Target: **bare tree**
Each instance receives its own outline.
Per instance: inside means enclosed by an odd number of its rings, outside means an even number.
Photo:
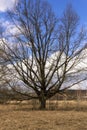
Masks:
[[[2,49],[0,49],[0,88],[4,86],[5,86],[6,83],[4,79],[5,73],[4,73],[6,69],[4,68],[7,66],[4,65],[3,54]]]
[[[33,0],[19,0],[19,2],[13,11],[14,12],[8,12],[9,16],[15,27],[16,32],[14,35],[11,31],[9,32],[13,43],[9,43],[9,41],[5,39],[4,41],[2,38],[2,42],[3,46],[2,50],[5,56],[5,60],[6,60],[11,64],[14,69],[16,73],[15,77],[17,78],[25,84],[25,88],[27,88],[27,91],[20,91],[20,93],[25,94],[30,98],[37,99],[39,99],[40,103],[40,108],[45,110],[46,106],[46,100],[58,93],[63,93],[66,89],[70,87],[71,86],[63,87],[62,86],[62,85],[70,73],[73,72],[73,68],[79,63],[80,57],[80,51],[81,53],[83,47],[82,42],[84,40],[85,36],[83,30],[77,29],[79,19],[77,14],[76,13],[72,8],[73,7],[68,6],[64,12],[62,17],[59,19],[56,18],[49,4],[46,2],[38,0],[37,1]],[[32,95],[29,93],[30,91],[36,93]],[[74,83],[77,83],[81,81],[78,81]],[[8,70],[11,71],[11,69]]]

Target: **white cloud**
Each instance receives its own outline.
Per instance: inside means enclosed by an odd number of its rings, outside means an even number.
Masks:
[[[9,9],[12,9],[14,7],[16,0],[0,0],[0,11],[4,12]]]
[[[2,29],[2,33],[4,38],[9,39],[9,43],[11,39],[11,42],[13,40],[12,36],[15,35],[20,34],[20,31],[18,29],[10,20],[6,19],[6,21],[3,17],[0,21],[0,22]],[[17,26],[18,26],[18,25],[17,24]]]

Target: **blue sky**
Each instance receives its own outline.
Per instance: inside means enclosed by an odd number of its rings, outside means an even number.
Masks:
[[[71,3],[73,7],[76,11],[80,18],[80,23],[81,27],[82,25],[86,27],[87,29],[87,0],[44,0],[49,2],[52,7],[57,16],[61,16],[63,12],[67,5],[67,4]],[[8,27],[10,21],[9,21],[5,15],[6,11],[6,10],[10,8],[11,9],[13,9],[14,6],[13,6],[15,2],[16,1],[18,0],[0,0],[0,23],[3,23],[3,27],[5,28]],[[12,29],[12,26],[11,27]]]
[[[53,9],[59,17],[59,15],[61,15],[67,4],[71,3],[73,7],[76,11],[80,18],[81,24],[87,24],[87,0],[48,0],[48,1],[51,5]]]
[[[60,16],[68,3],[70,3],[74,6],[73,7],[76,11],[80,17],[81,24],[86,24],[87,26],[87,0],[47,0],[51,5],[56,14],[56,15]],[[15,3],[15,0],[0,0],[0,19],[3,18],[4,15],[1,15],[5,13],[5,11],[9,8],[13,8],[13,4]]]

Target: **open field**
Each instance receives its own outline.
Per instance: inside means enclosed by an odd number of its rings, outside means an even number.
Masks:
[[[25,103],[18,105],[14,104],[0,105],[0,130],[87,130],[87,102],[85,101],[80,102],[78,109],[75,109],[76,105],[77,105],[76,102],[72,101],[67,102],[67,104],[61,101],[59,104],[59,105],[61,109],[53,111],[49,110],[44,111],[34,110],[33,111],[29,109],[29,105],[26,103]],[[64,107],[65,105],[65,109],[64,111]],[[68,103],[68,107],[67,105]]]

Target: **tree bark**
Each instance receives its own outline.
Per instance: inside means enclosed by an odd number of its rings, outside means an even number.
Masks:
[[[46,108],[46,99],[43,97],[42,97],[39,99],[40,103],[40,108],[41,110],[45,110]]]

